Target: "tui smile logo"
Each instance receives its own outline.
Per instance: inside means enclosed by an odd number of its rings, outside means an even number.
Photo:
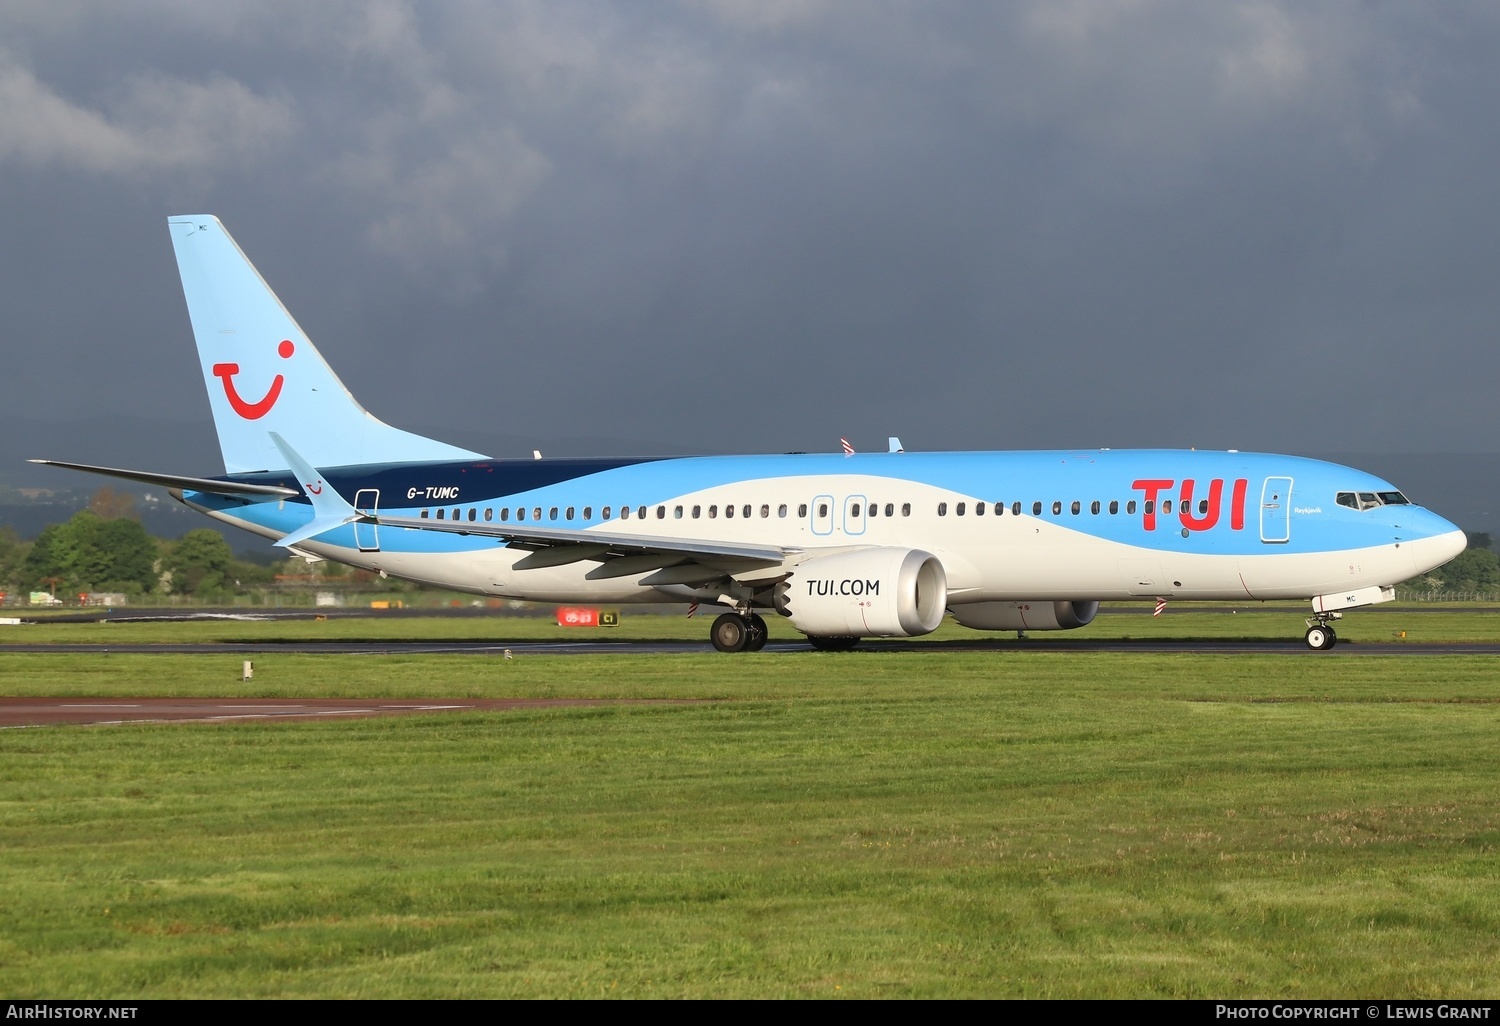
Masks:
[[[273,408],[279,397],[284,384],[284,376],[279,373],[275,376],[267,392],[261,399],[252,402],[244,399],[238,392],[233,379],[240,369],[238,363],[222,363],[213,365],[212,374],[222,380],[227,399],[234,411],[243,419],[256,420],[266,415]],[[289,340],[281,340],[277,352],[282,359],[289,359],[295,351],[295,345]]]

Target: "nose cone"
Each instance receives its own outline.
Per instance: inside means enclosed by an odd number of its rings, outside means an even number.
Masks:
[[[1441,517],[1429,513],[1430,521],[1423,524],[1422,536],[1408,543],[1413,550],[1412,557],[1418,574],[1425,573],[1447,563],[1466,549],[1468,541],[1464,532]]]

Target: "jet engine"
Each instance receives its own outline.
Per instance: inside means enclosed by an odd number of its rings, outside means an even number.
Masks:
[[[991,601],[978,603],[955,605],[949,610],[957,622],[966,627],[979,630],[1032,630],[1039,631],[1076,629],[1089,624],[1097,614],[1099,605],[1098,601]]]
[[[941,624],[947,600],[946,574],[938,557],[924,551],[891,547],[876,547],[811,558],[799,563],[789,578],[775,585],[774,605],[803,634],[832,637],[892,636],[906,637],[930,633]]]

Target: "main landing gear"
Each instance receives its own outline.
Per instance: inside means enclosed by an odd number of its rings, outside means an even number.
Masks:
[[[711,628],[710,638],[715,648],[721,652],[759,651],[764,648],[768,638],[767,624],[762,617],[753,613],[729,612],[716,618]]]
[[[1336,632],[1330,624],[1334,620],[1342,618],[1341,612],[1329,612],[1316,614],[1307,620],[1308,629],[1304,637],[1309,648],[1316,651],[1326,651],[1332,649],[1337,641]]]

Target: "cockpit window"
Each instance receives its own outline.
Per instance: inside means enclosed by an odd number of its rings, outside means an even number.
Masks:
[[[1385,504],[1410,504],[1408,500],[1400,492],[1339,492],[1336,496],[1336,501],[1339,505],[1362,511],[1377,508]]]

